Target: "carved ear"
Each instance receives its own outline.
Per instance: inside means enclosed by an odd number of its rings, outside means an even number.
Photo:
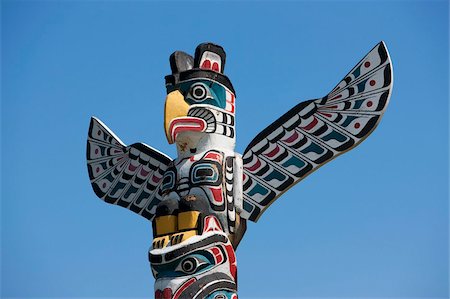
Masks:
[[[177,52],[172,53],[170,57],[170,63],[172,74],[178,74],[178,73],[192,69],[194,64],[194,58],[188,54],[184,52],[180,51],[175,51]]]
[[[221,46],[211,43],[203,43],[198,46],[195,51],[194,68],[206,69],[218,72],[223,74],[225,65],[226,55],[225,51]]]

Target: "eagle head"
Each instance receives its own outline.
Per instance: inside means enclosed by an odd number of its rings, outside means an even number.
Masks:
[[[172,74],[165,77],[167,93],[165,107],[164,128],[169,143],[177,143],[180,150],[188,149],[192,151],[200,144],[213,144],[218,141],[223,146],[234,149],[235,139],[235,94],[233,86],[227,76],[223,74],[226,57],[225,52],[221,46],[210,43],[204,43],[197,46],[194,58],[185,52],[177,51],[170,56],[170,62]]]

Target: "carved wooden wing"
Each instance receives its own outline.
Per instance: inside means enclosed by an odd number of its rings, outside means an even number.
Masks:
[[[143,143],[137,143],[127,146],[105,125],[99,119],[92,117],[90,125],[87,143],[87,163],[89,175],[93,189],[97,196],[106,202],[124,207],[150,220],[154,217],[156,206],[161,200],[159,192],[159,186],[161,182],[168,165],[172,160],[167,156]]]
[[[246,149],[243,155],[243,191],[244,195],[242,217],[256,222],[266,208],[276,200],[280,195],[321,166],[358,145],[373,131],[378,124],[387,107],[391,92],[393,79],[391,61],[384,42],[380,42],[361,60],[339,84],[325,97],[300,103],[266,128],[253,139]]]

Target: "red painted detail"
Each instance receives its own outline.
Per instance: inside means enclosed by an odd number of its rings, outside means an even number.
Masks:
[[[303,127],[304,129],[308,131],[310,130],[317,125],[318,121],[318,120],[314,117],[312,122],[306,126]]]
[[[233,113],[235,112],[235,108],[234,101],[235,103],[235,98],[234,94],[228,91],[225,92],[227,93],[226,100],[227,104],[225,109],[230,112]]]
[[[155,175],[152,176],[152,181],[157,184],[161,179],[161,177],[158,177]]]
[[[364,63],[364,65],[366,68],[370,67],[371,63],[368,61]]]
[[[138,167],[131,164],[130,163],[128,169],[131,171],[135,171],[137,168]]]
[[[280,149],[278,145],[276,145],[274,149],[265,155],[270,158],[271,158],[277,154],[278,152],[279,154]]]
[[[258,169],[261,165],[261,163],[259,159],[257,158],[256,157],[256,162],[253,166],[249,167],[244,167],[248,170],[252,172]]]
[[[219,222],[216,217],[211,215],[204,218],[204,225],[202,234],[203,233],[204,233],[212,231],[222,231],[223,233],[223,230]]]
[[[155,293],[155,299],[162,299],[163,298],[162,295],[162,291],[160,290],[156,290]]]
[[[319,113],[327,117],[331,118],[332,116],[332,114],[322,112],[318,111]]]
[[[231,298],[232,299],[238,299],[238,296],[235,294],[233,294]]]
[[[173,299],[176,299],[181,298],[180,295],[183,295],[182,299],[183,297],[184,299],[186,294],[182,294],[183,291],[196,281],[196,277],[195,279],[194,277],[190,279],[182,284],[175,293],[173,297]]]
[[[299,135],[295,130],[292,135],[289,137],[283,140],[283,142],[290,143],[296,140],[298,140],[296,139],[300,136]]]
[[[243,180],[245,181],[247,178],[247,176],[244,172],[243,174]]]
[[[179,133],[186,131],[191,131],[202,132],[204,131],[206,127],[206,123],[203,119],[192,117],[179,117],[181,118],[176,118],[171,121],[170,123],[170,127],[169,129],[171,133],[172,141],[175,141],[176,138]]]
[[[211,250],[213,254],[214,255],[218,255],[220,251],[217,247],[213,247],[212,249],[211,247]]]
[[[372,101],[368,101],[367,104],[368,107],[372,107],[373,103]]]
[[[211,69],[211,62],[210,60],[206,60],[202,63],[201,68],[202,69]]]
[[[374,86],[376,83],[376,81],[374,80],[372,80],[369,82],[370,86]]]
[[[212,66],[212,70],[218,72],[219,72],[219,66],[217,62],[214,62]]]
[[[338,99],[342,97],[342,94],[338,95],[332,98],[331,100],[333,100]]]
[[[209,159],[214,161],[218,161],[220,164],[222,161],[222,155],[215,152],[209,152],[205,155],[204,159]]]
[[[219,265],[224,259],[224,258],[221,252],[217,247],[213,247],[211,250],[214,256],[215,261],[216,265]]]
[[[360,123],[355,123],[354,127],[357,129],[360,127]]]
[[[150,172],[146,171],[142,168],[140,172],[141,176],[146,177],[149,173]]]
[[[334,106],[325,107],[323,108],[332,109],[336,109],[339,107],[336,105],[332,105]]]
[[[234,114],[235,112],[235,107],[233,103],[230,103],[231,107],[228,111]]]
[[[230,272],[233,277],[235,281],[236,284],[237,282],[237,274],[236,259],[234,251],[231,245],[225,245],[226,250],[229,258],[230,270]]]
[[[162,293],[162,298],[165,299],[172,299],[172,290],[169,288],[165,288]]]
[[[212,192],[214,201],[221,205],[223,204],[223,193],[221,188],[207,188]]]
[[[98,154],[99,153],[99,149],[97,147],[95,150],[95,154]]]

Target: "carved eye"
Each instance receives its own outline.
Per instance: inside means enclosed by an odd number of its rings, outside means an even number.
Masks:
[[[180,264],[176,267],[175,271],[182,272],[186,274],[192,274],[204,267],[202,267],[202,266],[207,264],[207,262],[201,260],[196,257],[188,257],[184,259],[180,262]]]
[[[174,188],[175,184],[175,172],[170,170],[168,172],[167,170],[165,174],[164,175],[161,190],[162,194],[166,193]]]
[[[210,92],[208,87],[205,84],[201,83],[197,83],[192,85],[189,92],[188,97],[189,98],[197,102],[206,100],[207,99],[211,99],[213,98]]]

